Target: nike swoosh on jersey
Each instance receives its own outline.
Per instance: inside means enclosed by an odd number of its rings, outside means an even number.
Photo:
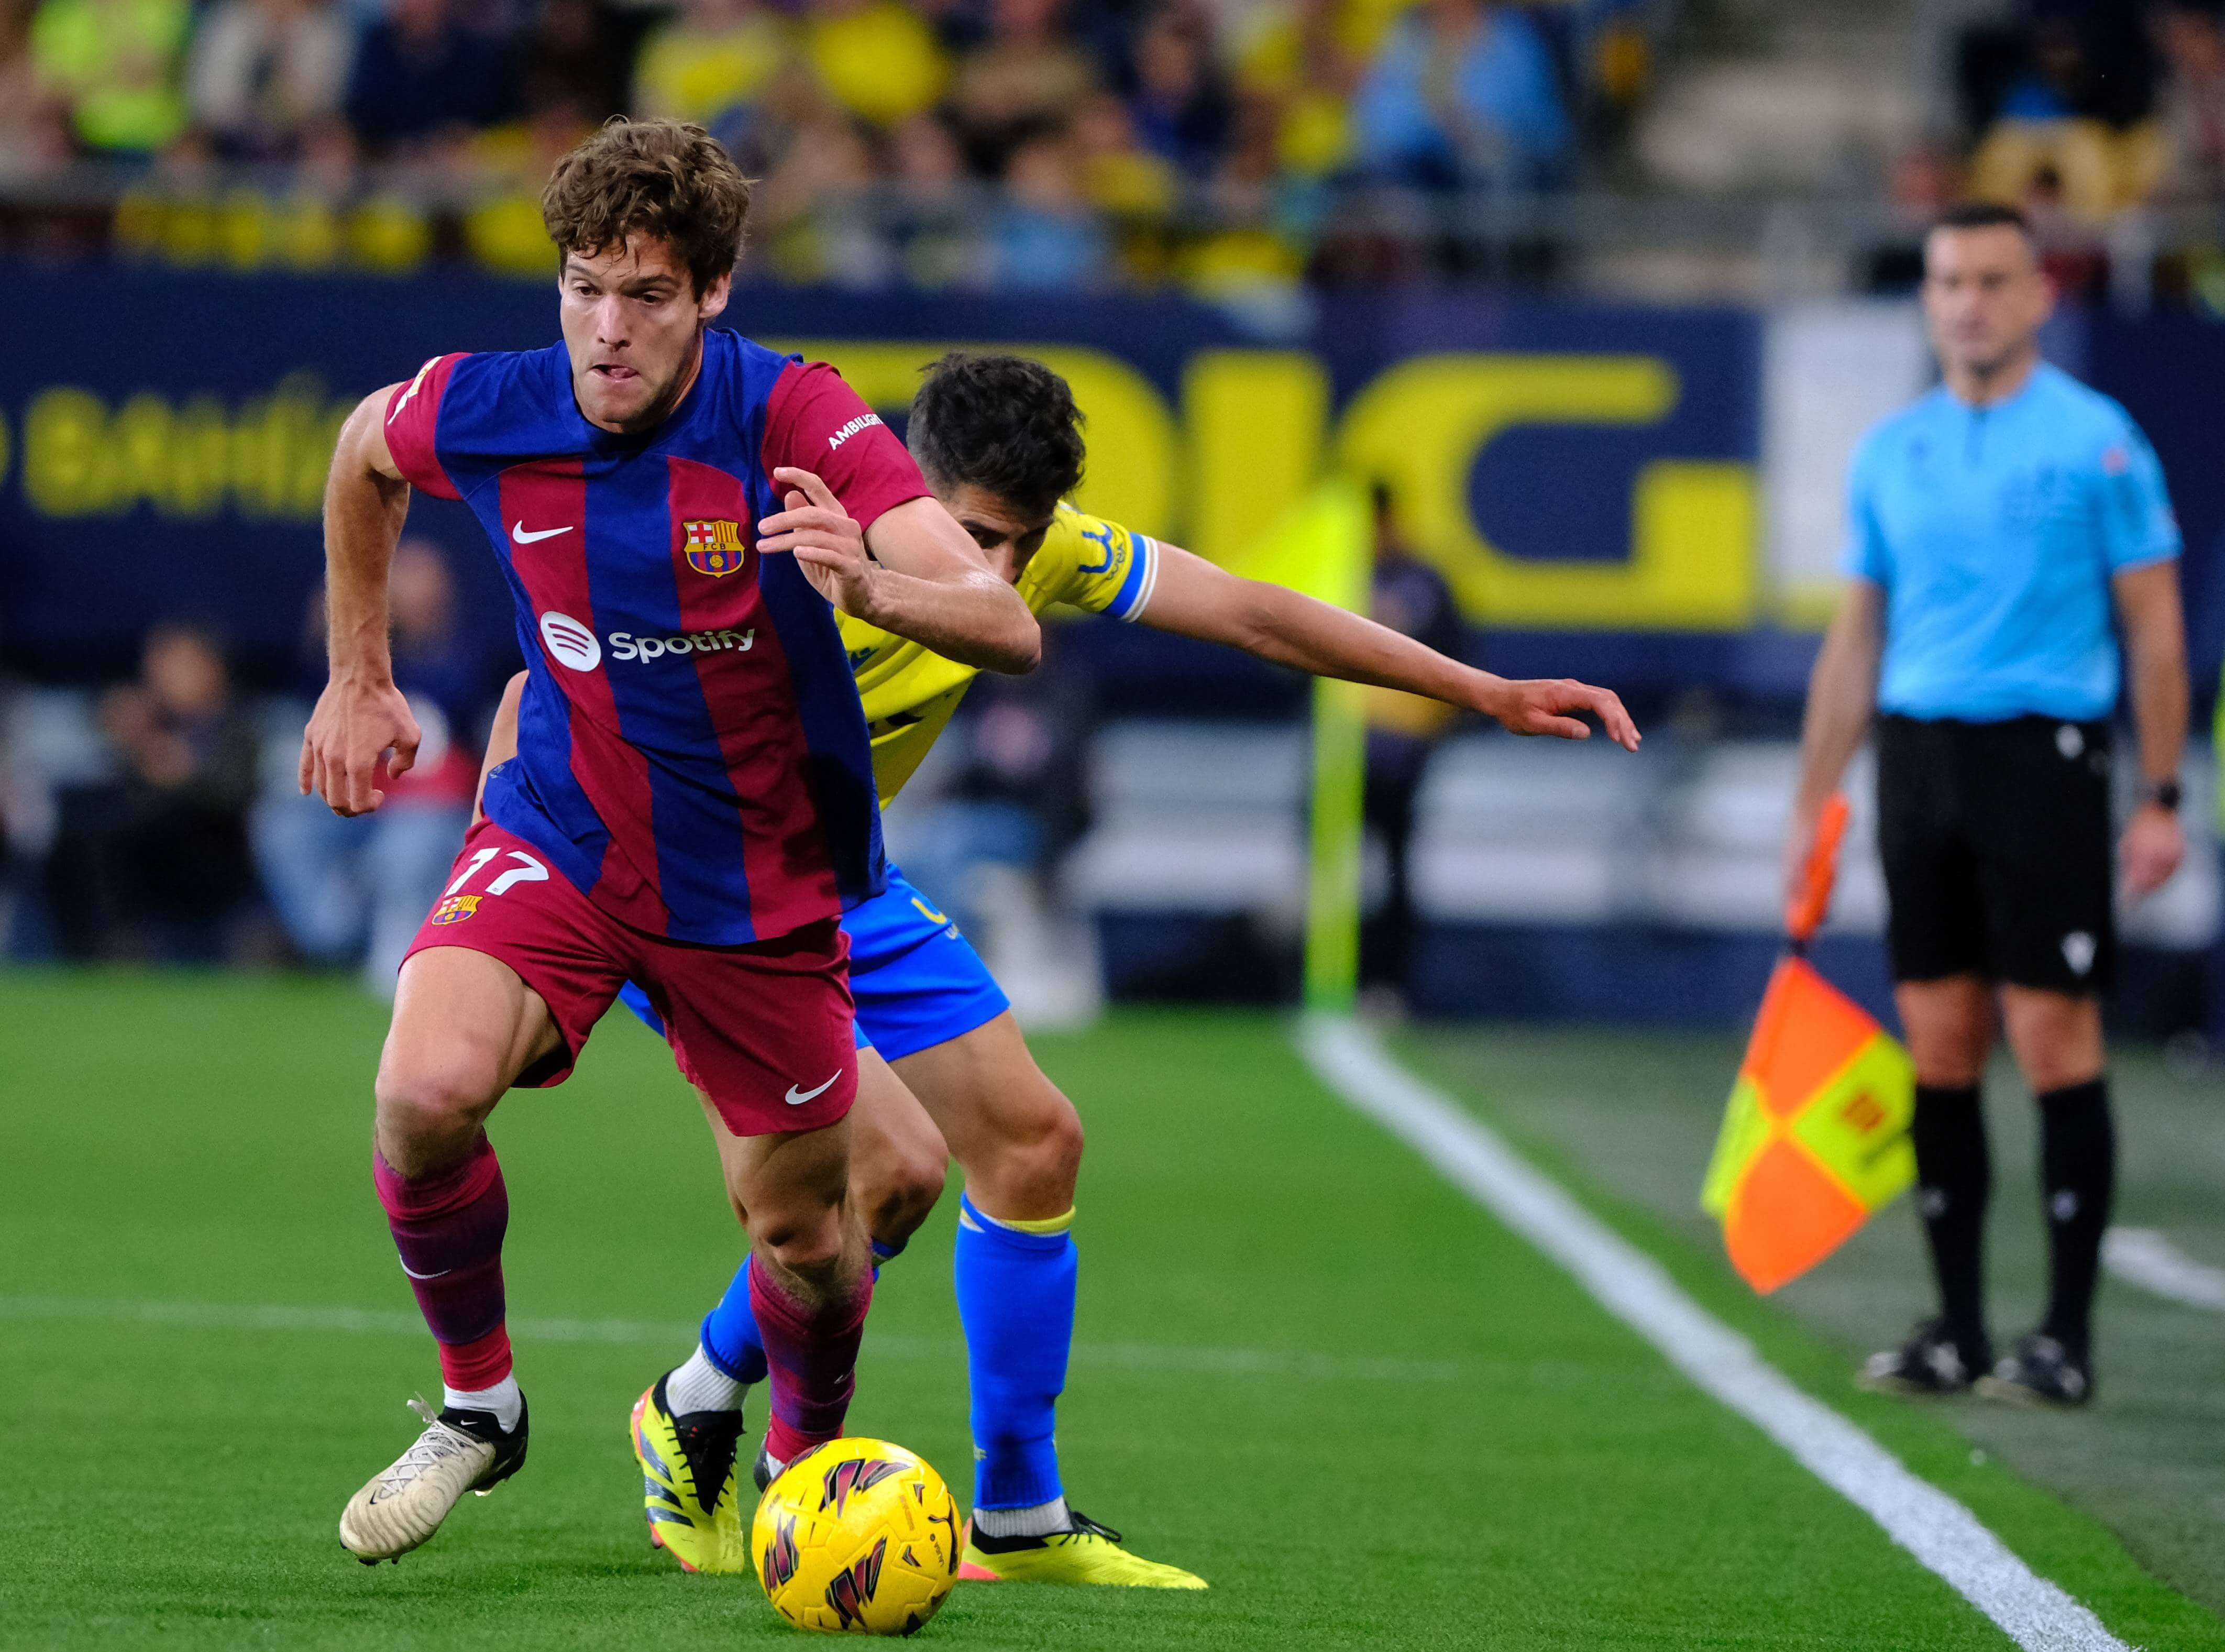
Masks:
[[[801,1105],[818,1097],[839,1079],[841,1075],[839,1072],[818,1086],[808,1092],[800,1092],[797,1086],[791,1085],[786,1092],[785,1099],[789,1105]]]
[[[515,522],[510,532],[513,541],[520,545],[528,544],[570,532],[573,529],[568,525],[548,529],[529,532],[523,529],[522,520]]]

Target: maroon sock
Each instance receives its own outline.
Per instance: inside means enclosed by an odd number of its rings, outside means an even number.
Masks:
[[[453,1389],[480,1389],[493,1386],[511,1373],[511,1356],[504,1322],[505,1307],[500,1253],[508,1217],[506,1192],[495,1152],[482,1132],[472,1153],[460,1167],[421,1178],[404,1178],[374,1151],[374,1185],[424,1318],[440,1345],[443,1382]]]
[[[749,1269],[750,1301],[768,1361],[771,1416],[767,1426],[764,1445],[774,1459],[785,1464],[809,1447],[840,1437],[854,1388],[855,1365],[873,1286],[870,1275],[861,1278],[854,1297],[813,1310],[797,1302],[769,1278],[752,1256]]]

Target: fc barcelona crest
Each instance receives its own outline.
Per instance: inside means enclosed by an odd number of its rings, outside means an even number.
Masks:
[[[719,579],[738,571],[744,565],[745,554],[738,522],[729,519],[687,521],[684,524],[688,562],[696,572]]]

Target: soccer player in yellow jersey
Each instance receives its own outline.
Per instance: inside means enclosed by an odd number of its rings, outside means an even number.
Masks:
[[[979,1579],[1201,1588],[1199,1577],[1131,1553],[1116,1533],[1068,1508],[1052,1433],[1072,1336],[1077,1260],[1071,1229],[1083,1133],[1074,1108],[1034,1063],[1003,994],[954,925],[891,866],[888,890],[845,915],[861,1060],[853,1122],[852,1191],[883,1259],[895,1255],[940,1198],[948,1157],[964,1170],[954,1273],[970,1365],[977,1478],[966,1575]],[[1037,363],[1010,356],[951,355],[929,370],[913,407],[907,439],[931,488],[1037,613],[1060,603],[1233,647],[1281,666],[1405,691],[1487,715],[1518,733],[1586,738],[1588,714],[1626,750],[1639,736],[1614,693],[1569,680],[1508,681],[1470,668],[1373,622],[1277,586],[1238,579],[1198,557],[1062,503],[1081,479],[1081,420],[1064,381]],[[632,1418],[651,1534],[690,1568],[724,1572],[749,1567],[737,1454],[745,1389],[766,1377],[744,1272],[704,1321],[699,1349],[643,1395]],[[841,629],[868,722],[878,788],[885,805],[915,771],[968,688],[976,670],[846,617]],[[838,510],[810,509],[800,494],[791,499],[792,539],[840,548],[858,531]],[[490,738],[491,763],[510,750],[515,689]],[[662,1031],[646,1000],[629,986],[626,1002]],[[755,1474],[760,1486],[778,1466],[759,1451]]]
[[[1167,548],[1119,526],[1057,502],[1048,522],[1030,521],[1018,535],[986,496],[974,500],[975,516],[966,524],[977,540],[994,541],[986,548],[1037,614],[1061,604],[1128,620],[1138,619],[1151,595]],[[978,673],[884,631],[853,621],[842,631],[868,723],[877,785],[884,807],[907,782],[948,723]]]

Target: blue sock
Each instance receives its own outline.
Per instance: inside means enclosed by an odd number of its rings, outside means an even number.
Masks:
[[[1062,1497],[1055,1439],[1055,1407],[1064,1384],[1074,1326],[1078,1256],[1070,1231],[1034,1232],[995,1223],[962,1195],[954,1255],[956,1294],[969,1355],[972,1428],[976,1452],[976,1507],[992,1509],[1031,1508]]]
[[[720,1301],[701,1323],[700,1342],[712,1364],[730,1379],[746,1384],[760,1383],[767,1378],[767,1361],[750,1301],[748,1258],[746,1254]],[[893,1247],[872,1241],[876,1281],[880,1264],[900,1252],[902,1244]]]
[[[750,1301],[750,1260],[746,1254],[720,1301],[701,1323],[700,1345],[712,1364],[730,1379],[751,1385],[766,1380],[768,1364]]]

